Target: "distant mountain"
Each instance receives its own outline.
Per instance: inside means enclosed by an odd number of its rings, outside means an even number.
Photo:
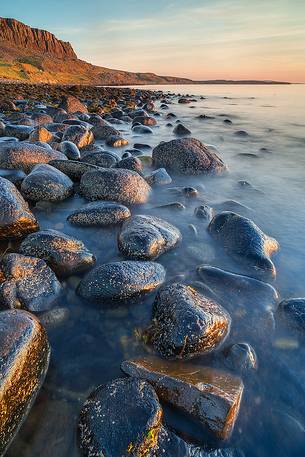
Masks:
[[[67,84],[119,85],[148,84],[184,84],[193,83],[190,79],[167,76],[159,76],[153,73],[135,73],[99,67],[78,59],[70,43],[59,40],[50,32],[28,26],[14,19],[0,18],[0,78],[11,80],[18,80],[22,81]]]
[[[17,80],[25,82],[38,83],[103,85],[171,84],[289,84],[280,82],[266,81],[234,81],[224,80],[192,81],[191,79],[168,76],[160,76],[153,73],[136,73],[111,69],[93,65],[79,59],[70,43],[62,41],[49,32],[28,26],[14,19],[6,18],[0,18],[0,80]]]

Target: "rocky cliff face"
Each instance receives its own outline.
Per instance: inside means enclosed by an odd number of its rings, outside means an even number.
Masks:
[[[29,50],[34,52],[45,53],[51,56],[59,58],[78,59],[70,43],[59,40],[50,32],[30,27],[14,19],[0,18],[0,40],[7,42],[14,46]]]

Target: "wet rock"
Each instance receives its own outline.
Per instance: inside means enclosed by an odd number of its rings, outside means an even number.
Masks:
[[[157,124],[157,122],[155,118],[148,116],[137,116],[133,119],[133,123],[139,122],[139,123],[144,125],[147,126],[153,126]]]
[[[105,201],[100,201],[96,202],[93,202],[86,205],[81,208],[74,211],[67,217],[68,221],[73,224],[83,226],[105,226],[118,224],[122,222],[131,216],[131,212],[127,207],[122,205],[118,203]]]
[[[174,247],[181,239],[181,234],[179,230],[171,224],[157,217],[145,215],[136,215],[125,221],[118,236],[118,246],[121,253],[125,256],[135,259],[155,259]]]
[[[1,210],[0,215],[0,239],[13,239],[22,237],[39,229],[37,220],[30,210],[28,205],[23,198],[15,186],[7,179],[0,177],[0,206]]]
[[[173,133],[178,136],[183,136],[192,134],[191,133],[191,131],[182,124],[180,122],[179,125],[178,123],[174,129],[173,128]]]
[[[212,208],[207,205],[201,205],[197,207],[196,207],[194,211],[195,216],[200,219],[204,219],[208,221],[210,221],[213,217],[214,213],[213,208]]]
[[[152,324],[148,332],[152,343],[155,349],[165,358],[182,358],[191,357],[212,351],[220,346],[227,336],[230,330],[231,319],[227,311],[214,301],[202,295],[191,287],[183,284],[173,283],[163,287],[158,293],[153,305]]]
[[[85,105],[77,98],[73,96],[70,95],[62,97],[62,101],[60,107],[68,113],[74,113],[78,112],[83,113],[87,113],[88,111]]]
[[[136,172],[140,174],[141,176],[143,169],[143,165],[141,161],[141,160],[136,157],[126,157],[119,161],[116,166],[119,168],[131,170]]]
[[[213,238],[221,243],[228,254],[239,261],[243,261],[252,271],[258,275],[263,275],[275,278],[276,274],[276,270],[270,256],[280,248],[276,240],[268,236],[260,230],[253,221],[249,219],[232,212],[223,212],[216,215],[210,223],[208,229]]]
[[[65,276],[84,271],[90,268],[94,264],[95,259],[92,253],[88,251],[83,242],[56,230],[49,229],[47,230],[43,230],[29,236],[20,244],[20,253],[31,256],[37,257],[45,260],[48,265],[54,270],[56,274]]]
[[[144,203],[148,200],[151,190],[150,186],[146,182],[139,174],[133,171],[121,169],[99,169],[99,170],[88,172],[81,177],[80,190],[83,196],[89,200],[105,200],[116,201],[128,204],[139,204]]]
[[[144,125],[135,125],[132,129],[132,131],[133,133],[142,135],[143,134],[153,134],[153,130],[149,127]]]
[[[222,160],[209,148],[198,140],[191,138],[182,138],[160,143],[157,147],[154,148],[152,155],[154,165],[158,167],[164,167],[167,169],[179,174],[190,175],[221,173],[225,171],[226,167]]]
[[[181,104],[187,104],[191,103],[191,100],[186,98],[180,98],[179,100],[178,98],[178,103]]]
[[[61,290],[61,286],[54,273],[43,260],[12,253],[13,254],[6,254],[2,259],[0,263],[0,307],[5,308],[19,308],[34,312],[44,311],[51,308],[58,297]]]
[[[30,172],[34,165],[42,163],[47,163],[53,160],[67,160],[66,156],[58,151],[46,149],[31,143],[9,142],[0,143],[0,168],[9,169],[21,169],[27,173]]]
[[[303,332],[305,331],[305,298],[292,298],[281,301],[279,305],[279,311],[285,319],[287,319],[290,325],[296,329]]]
[[[121,147],[122,147],[128,144],[128,140],[127,140],[119,135],[111,135],[113,136],[109,136],[106,140],[106,145],[114,148]]]
[[[249,136],[247,132],[243,130],[239,130],[239,131],[234,132],[235,135],[241,137],[245,137]]]
[[[55,136],[44,127],[40,126],[32,130],[32,131],[29,136],[29,141],[34,143],[37,142],[43,142],[47,143],[53,141]]]
[[[226,366],[230,369],[234,370],[241,373],[256,370],[258,365],[257,362],[257,357],[255,352],[252,346],[247,343],[235,343],[229,347],[224,350],[224,358],[225,356],[224,362]]]
[[[70,178],[60,171],[49,164],[42,164],[40,165],[36,165],[28,176],[22,181],[21,189],[23,196],[27,199],[33,201],[48,201],[52,202],[61,201],[72,195],[73,191],[73,183]]]
[[[123,362],[121,368],[128,375],[148,381],[154,388],[159,398],[164,401],[183,411],[206,427],[220,439],[226,439],[231,435],[238,413],[243,391],[243,384],[240,378],[219,370],[198,365],[182,365],[178,362],[167,362],[154,357]]]
[[[89,130],[84,127],[80,125],[70,125],[65,131],[63,136],[62,141],[70,141],[75,144],[78,148],[79,149],[80,149],[85,147],[94,142],[94,137],[91,130]]]
[[[64,154],[65,154],[68,159],[72,160],[76,160],[80,159],[80,153],[78,148],[73,142],[69,141],[64,141],[60,143],[60,151]]]
[[[98,170],[99,168],[97,166],[83,162],[70,160],[53,160],[49,162],[50,165],[59,170],[66,175],[71,179],[76,181],[80,180],[83,175],[89,171]]]
[[[95,268],[81,281],[77,291],[80,296],[88,300],[121,299],[125,299],[143,293],[152,291],[162,284],[165,278],[165,271],[162,265],[154,262],[128,261],[121,261],[104,264]]]
[[[105,168],[109,168],[116,165],[118,161],[118,157],[114,154],[104,151],[100,151],[102,152],[95,152],[87,153],[82,157],[81,161],[87,163],[89,163],[96,166]]]
[[[152,147],[150,145],[141,143],[135,143],[134,146],[135,149],[137,149],[145,151],[152,149]]]
[[[95,139],[99,140],[103,140],[105,141],[109,138],[113,136],[120,136],[120,132],[113,127],[107,124],[108,125],[95,125],[92,130]]]
[[[162,205],[156,206],[156,208],[165,209],[172,209],[180,211],[182,211],[186,209],[185,205],[184,205],[180,202],[170,202]]]
[[[130,455],[137,457],[149,456],[152,450],[156,448],[158,435],[161,428],[162,410],[156,394],[150,384],[138,379],[127,378],[114,380],[105,386],[100,386],[93,391],[83,406],[80,417],[79,429],[81,449],[85,457],[104,456],[125,456]]]
[[[46,334],[39,321],[33,316],[26,311],[16,310],[8,310],[0,313],[0,331],[1,365],[0,369],[1,375],[1,412],[0,435],[0,454],[4,455],[7,448],[24,421],[40,389],[45,377],[48,368],[50,352]]]
[[[32,113],[31,119],[32,119],[35,126],[43,125],[54,122],[53,121],[53,118],[49,115],[45,113],[36,112],[38,113]]]
[[[8,136],[16,137],[17,138],[21,141],[28,139],[31,132],[33,128],[32,126],[19,125],[13,124],[7,124],[5,130],[5,135]]]
[[[172,179],[168,173],[167,172],[165,168],[160,168],[156,170],[155,170],[149,175],[145,177],[146,180],[149,185],[154,186],[171,184],[172,183]]]

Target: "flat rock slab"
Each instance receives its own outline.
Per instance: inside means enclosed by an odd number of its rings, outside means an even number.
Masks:
[[[167,362],[154,357],[148,357],[143,359],[124,361],[121,366],[122,370],[128,375],[148,381],[155,389],[159,398],[182,410],[206,427],[220,439],[226,439],[231,435],[238,413],[243,391],[243,384],[241,379],[225,372],[208,367],[202,367],[198,365],[182,364],[178,362]]]
[[[0,307],[5,308],[9,308],[24,309],[33,312],[38,312],[50,309],[58,298],[61,290],[61,285],[54,273],[47,265],[44,260],[19,254],[10,253],[5,255],[0,262]]]
[[[48,368],[50,351],[46,334],[40,322],[33,316],[25,311],[17,310],[8,310],[0,313],[0,416],[0,455],[4,454],[8,446],[16,434],[28,414],[30,409],[43,382]]]
[[[152,291],[162,284],[165,278],[165,271],[163,266],[156,262],[126,261],[114,262],[105,264],[95,268],[82,279],[77,290],[78,294],[82,297],[89,300],[91,299],[96,300],[116,299],[123,300],[139,294]]]
[[[108,226],[118,224],[129,218],[131,214],[130,210],[125,206],[121,204],[113,202],[101,201],[90,203],[74,211],[68,216],[67,220],[72,224],[83,226]]]
[[[127,456],[142,457],[150,455],[150,451],[156,447],[158,435],[161,428],[162,410],[156,394],[151,385],[141,380],[131,378],[114,380],[105,386],[101,386],[92,392],[81,411],[79,427],[80,444],[84,457],[94,457],[111,456],[116,457]]]
[[[28,205],[23,198],[15,186],[7,179],[0,177],[0,209],[1,207],[0,216],[0,239],[13,239],[22,237],[39,229],[37,220],[30,210]]]
[[[152,324],[148,330],[149,338],[155,348],[164,358],[184,358],[197,356],[214,350],[220,346],[227,336],[230,330],[231,319],[229,313],[215,301],[204,296],[191,287],[183,284],[174,283],[165,286],[161,288],[157,295],[153,305]]]
[[[37,257],[45,260],[48,265],[59,275],[65,276],[84,271],[92,267],[95,262],[95,258],[91,252],[87,249],[82,241],[58,231],[50,229],[48,230],[44,230],[28,236],[20,245],[20,254]]]
[[[118,244],[120,252],[124,255],[130,258],[148,260],[157,258],[162,254],[173,248],[182,238],[180,231],[174,226],[161,218],[145,215],[136,215],[124,222],[118,237]]]

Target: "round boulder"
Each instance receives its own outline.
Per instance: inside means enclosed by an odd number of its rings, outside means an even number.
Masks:
[[[81,208],[74,211],[68,216],[67,220],[72,224],[83,226],[106,226],[118,224],[122,222],[131,216],[130,210],[125,206],[115,202],[101,201],[90,203]]]

